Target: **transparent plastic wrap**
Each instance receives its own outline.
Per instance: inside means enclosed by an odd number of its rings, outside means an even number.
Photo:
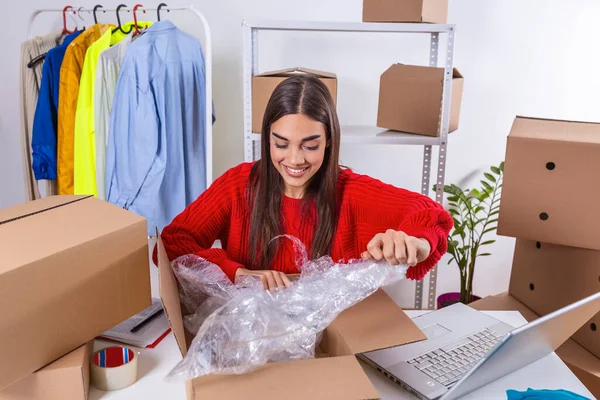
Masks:
[[[193,314],[186,317],[184,323],[190,332],[197,332],[186,356],[167,376],[168,380],[180,378],[187,380],[210,374],[240,374],[249,372],[265,363],[314,358],[316,347],[323,331],[341,312],[368,297],[381,287],[397,282],[406,276],[406,266],[392,266],[388,263],[362,260],[354,260],[346,264],[336,263],[329,257],[308,261],[304,247],[298,239],[291,238],[294,242],[297,263],[301,272],[301,277],[288,288],[270,291],[264,290],[260,280],[247,280],[233,284],[218,267],[196,256],[185,256],[173,262],[173,267],[181,286],[182,301],[188,310],[196,310]]]

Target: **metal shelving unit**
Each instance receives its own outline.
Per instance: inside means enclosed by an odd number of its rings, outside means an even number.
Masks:
[[[421,194],[429,195],[432,153],[432,146],[439,146],[436,174],[434,178],[437,184],[436,201],[441,204],[443,200],[443,189],[445,177],[451,94],[454,51],[455,26],[446,24],[396,23],[330,22],[304,21],[243,21],[243,80],[244,102],[244,152],[246,161],[252,161],[260,158],[260,134],[252,131],[252,76],[259,74],[258,57],[258,31],[297,31],[385,33],[420,33],[430,35],[430,47],[429,66],[437,67],[440,63],[439,34],[447,34],[447,44],[441,64],[445,70],[443,86],[439,137],[431,137],[387,130],[372,126],[341,126],[341,143],[353,144],[418,145],[423,147],[423,156]],[[429,272],[427,309],[435,309],[437,282],[437,266]],[[416,282],[414,308],[423,309],[424,280]]]

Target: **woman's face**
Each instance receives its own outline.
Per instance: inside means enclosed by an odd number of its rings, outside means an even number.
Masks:
[[[274,166],[282,176],[284,183],[284,194],[289,197],[302,198],[311,179],[318,171],[323,164],[326,145],[326,130],[323,124],[303,114],[291,114],[283,117],[271,124],[270,141],[270,154]]]

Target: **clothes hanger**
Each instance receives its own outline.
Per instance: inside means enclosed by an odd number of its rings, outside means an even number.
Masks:
[[[93,11],[93,15],[94,23],[97,24],[98,22],[96,13],[99,8],[103,8],[103,6],[99,4],[95,6],[94,5]],[[103,10],[102,10],[103,13],[107,12]]]
[[[133,27],[130,27],[129,31],[127,31],[127,32],[123,30],[122,25],[120,19],[119,12],[121,8],[126,7],[128,7],[124,4],[120,4],[117,8],[116,11],[117,23],[117,27],[111,31],[114,33],[118,30],[127,35],[128,34],[133,30]]]
[[[144,6],[141,4],[136,4],[133,9],[133,15],[134,23],[133,27],[135,30],[134,35],[138,35],[142,33],[143,32],[139,30],[137,18],[137,9]],[[146,14],[146,10],[142,10],[144,14],[145,12]],[[146,26],[144,29],[145,29],[148,27]]]
[[[69,5],[68,5],[63,8],[62,17],[63,15],[63,29],[62,33],[64,34],[68,34],[73,33],[77,30],[69,31],[67,28],[66,16],[66,12],[70,9],[73,10],[73,7]]]
[[[84,7],[82,5],[77,11],[73,11],[73,14],[76,14],[82,22],[84,24],[85,24],[85,20],[84,20],[82,16],[81,11]],[[82,30],[84,30],[86,29],[85,25],[84,25],[83,24]]]
[[[167,4],[163,3],[160,3],[157,7],[157,21],[160,21],[160,12],[162,7],[168,7]],[[168,9],[165,11],[170,12],[170,10]]]

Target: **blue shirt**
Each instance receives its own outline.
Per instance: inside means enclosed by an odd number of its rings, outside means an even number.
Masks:
[[[205,73],[204,58],[200,42],[177,28],[169,21],[159,21],[149,28],[127,48],[117,83],[110,121],[106,160],[106,191],[107,201],[143,216],[147,219],[149,235],[154,235],[157,227],[161,230],[168,224],[206,189],[205,122]]]
[[[68,45],[74,39],[82,32],[80,30],[66,36],[62,44],[55,47],[47,52],[42,69],[42,75],[39,93],[35,111],[32,132],[32,167],[36,180],[46,179],[51,180],[56,180],[57,162],[57,115],[61,65]]]

